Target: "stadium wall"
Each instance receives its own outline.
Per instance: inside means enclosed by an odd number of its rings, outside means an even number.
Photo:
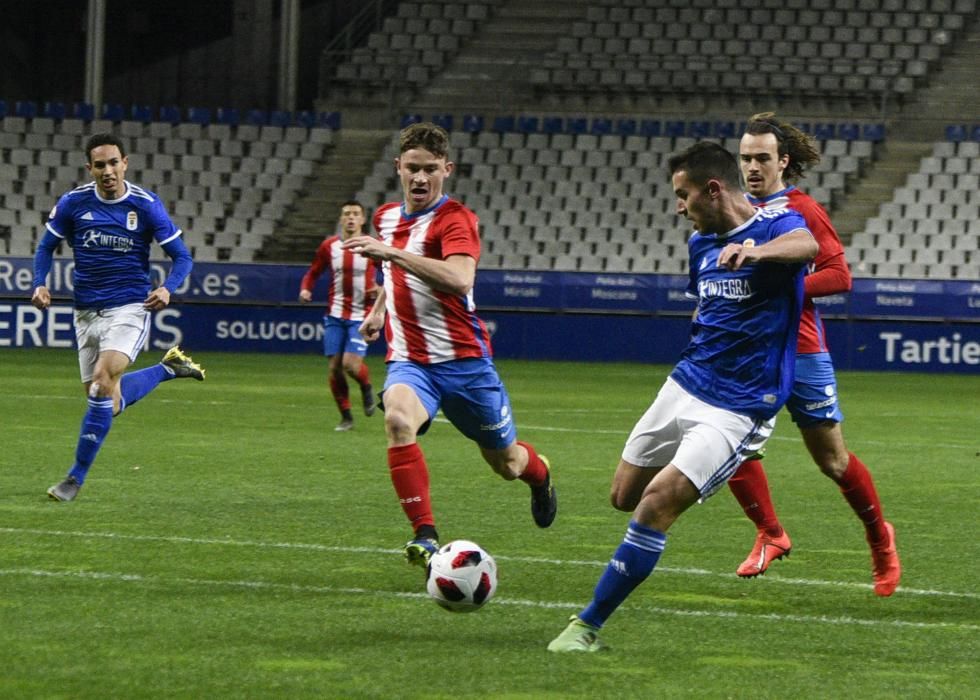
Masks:
[[[685,296],[686,276],[494,271],[480,271],[475,294],[482,315],[492,333],[495,355],[502,358],[640,362],[673,364],[686,343],[694,304]],[[851,294],[828,297],[820,304],[835,362],[839,369],[980,373],[980,282],[856,279]],[[305,265],[198,263],[169,308],[155,314],[148,345],[160,351],[177,342],[196,350],[301,353],[320,353],[325,280],[320,280],[311,305],[300,305],[296,300]],[[48,282],[56,303],[43,313],[29,304],[33,275],[31,258],[0,258],[0,347],[73,347],[71,294],[73,262],[61,258],[55,261]],[[153,273],[161,280],[169,263],[153,263]],[[383,352],[382,345],[375,345],[372,354]]]

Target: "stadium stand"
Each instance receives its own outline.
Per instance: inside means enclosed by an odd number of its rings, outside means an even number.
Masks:
[[[515,266],[522,268],[537,266],[569,270],[638,272],[683,271],[687,256],[685,240],[690,224],[674,214],[674,198],[664,173],[666,155],[694,142],[694,136],[650,136],[586,133],[576,134],[509,131],[503,134],[493,130],[474,133],[461,131],[451,133],[460,175],[449,183],[453,194],[479,212],[489,256],[482,262],[487,268]],[[872,142],[832,140],[823,142],[824,159],[805,184],[808,191],[827,206],[845,191],[848,176],[858,176],[863,166],[874,156]],[[356,196],[370,207],[400,198],[400,190],[390,164],[398,149],[393,138]],[[737,138],[731,137],[724,142],[729,149],[737,149]]]
[[[188,110],[189,121],[171,121],[181,110],[168,107],[160,112],[164,120],[149,122],[124,118],[124,109],[105,111],[117,120],[92,120],[87,124],[77,118],[25,117],[20,114],[37,112],[28,109],[0,119],[0,144],[4,157],[0,172],[0,252],[13,255],[32,255],[47,214],[60,195],[87,179],[81,159],[86,135],[101,130],[114,130],[127,139],[132,180],[155,191],[167,205],[175,221],[184,231],[185,241],[199,261],[250,260],[283,222],[318,165],[324,161],[334,142],[334,131],[321,125],[337,118],[327,116],[312,127],[300,126],[289,120],[275,126],[236,126],[226,123],[211,123],[209,114],[197,109]],[[164,257],[162,250],[153,247],[154,258]]]
[[[902,99],[924,83],[935,70],[946,46],[973,18],[976,8],[974,0],[946,0],[928,5],[918,0],[892,0],[882,3],[857,0],[811,3],[787,3],[771,0],[749,6],[729,0],[702,4],[686,2],[632,3],[603,0],[589,4],[585,18],[575,22],[531,74],[531,80],[541,94],[603,93],[631,97],[640,104],[656,108],[679,95],[733,95],[750,90],[752,97],[788,101],[807,94],[857,109],[873,106],[887,96]]]
[[[847,252],[856,276],[899,276],[905,278],[948,279],[980,279],[980,141],[951,140],[933,143],[931,155],[922,158],[917,172],[909,175],[905,185],[895,189],[891,201],[882,203],[877,216],[868,220],[864,229],[854,234]]]
[[[664,155],[698,139],[713,138],[733,148],[747,114],[772,106],[784,116],[807,115],[798,125],[818,138],[824,160],[801,185],[829,208],[846,240],[855,274],[966,278],[977,276],[975,146],[980,134],[974,118],[950,126],[926,158],[913,149],[898,163],[895,121],[884,114],[885,101],[916,101],[961,39],[977,32],[977,0],[761,0],[750,8],[731,0],[665,0],[658,2],[595,0],[525,3],[508,0],[380,2],[389,13],[346,52],[325,51],[318,108],[302,112],[138,106],[98,110],[83,103],[55,106],[0,101],[2,238],[11,249],[18,225],[39,225],[50,202],[84,173],[74,164],[85,133],[114,127],[133,142],[135,179],[160,192],[199,249],[199,259],[268,259],[304,261],[351,191],[369,207],[400,196],[390,165],[395,153],[390,124],[433,119],[451,130],[460,176],[451,181],[453,192],[481,215],[486,243],[484,265],[596,271],[683,272],[685,223],[676,218],[663,173]],[[887,196],[868,186],[875,210],[842,217],[868,178],[883,163],[880,171],[914,172]],[[393,116],[391,123],[340,130],[340,111],[350,105]]]

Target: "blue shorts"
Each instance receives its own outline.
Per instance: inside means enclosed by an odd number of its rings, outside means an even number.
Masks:
[[[829,353],[797,354],[795,366],[795,378],[791,394],[786,404],[793,421],[801,428],[807,428],[828,421],[839,423],[843,421],[843,415],[839,406],[835,373]]]
[[[366,355],[368,346],[358,331],[361,321],[339,319],[331,316],[324,316],[324,334],[323,339],[324,355],[332,356],[342,352],[355,354],[362,357]]]
[[[405,384],[413,389],[430,417],[418,432],[424,435],[440,407],[445,416],[460,432],[486,449],[505,449],[515,441],[517,436],[508,395],[491,359],[474,358],[427,365],[406,361],[392,361],[388,363],[384,389],[396,384]]]

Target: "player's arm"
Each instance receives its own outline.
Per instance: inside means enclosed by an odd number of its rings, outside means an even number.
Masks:
[[[826,212],[815,203],[812,207],[804,212],[807,224],[819,246],[819,252],[814,259],[811,270],[804,279],[804,292],[807,297],[818,297],[850,291],[852,283],[850,271],[847,263],[843,246]]]
[[[370,236],[357,236],[344,241],[343,247],[357,253],[381,261],[387,260],[413,274],[435,289],[458,296],[464,296],[470,292],[475,281],[476,269],[476,260],[468,255],[461,254],[451,255],[444,260],[429,258],[390,246]]]
[[[32,305],[39,309],[45,309],[49,307],[51,302],[51,295],[45,283],[53,262],[53,254],[62,239],[55,235],[51,230],[47,230],[42,238],[38,243],[35,253],[33,266],[34,270],[33,291],[31,301]]]
[[[807,297],[821,297],[833,294],[849,292],[852,286],[852,280],[849,268],[843,251],[823,261],[818,259],[815,263],[814,270],[804,277],[804,292]]]
[[[313,261],[301,280],[300,289],[298,297],[301,302],[306,303],[311,302],[313,295],[313,290],[317,281],[326,268],[329,257],[324,250],[326,243],[321,243],[316,252]]]
[[[386,293],[384,287],[379,287],[376,299],[372,307],[360,325],[358,330],[366,342],[372,342],[380,336],[380,332],[384,325],[386,297]]]
[[[161,286],[151,291],[144,301],[144,308],[151,310],[159,310],[165,308],[169,305],[171,296],[183,283],[189,274],[193,266],[193,260],[190,252],[184,244],[180,236],[175,236],[161,245],[163,249],[172,260],[170,272]]]
[[[806,262],[813,259],[819,251],[816,241],[807,229],[799,228],[789,232],[758,246],[745,246],[735,243],[726,245],[719,255],[718,265],[736,271],[746,264],[763,262],[788,264]]]

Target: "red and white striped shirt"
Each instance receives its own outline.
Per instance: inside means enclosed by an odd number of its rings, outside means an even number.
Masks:
[[[364,319],[369,304],[368,293],[376,288],[376,263],[370,259],[341,248],[342,239],[338,234],[325,239],[319,246],[312,263],[301,281],[301,289],[312,291],[317,280],[323,272],[329,270],[331,274],[329,282],[326,315],[346,320],[360,321]]]
[[[387,360],[408,360],[423,364],[433,364],[467,358],[489,358],[492,354],[489,335],[483,323],[476,315],[472,289],[465,297],[436,290],[417,276],[386,260],[383,264],[386,310],[385,333],[388,347]],[[400,203],[389,203],[379,207],[374,216],[374,225],[381,240],[387,244],[421,256],[441,260],[457,254],[468,255],[479,262],[480,248],[477,216],[461,203],[444,196],[434,205],[423,211],[406,214]]]

